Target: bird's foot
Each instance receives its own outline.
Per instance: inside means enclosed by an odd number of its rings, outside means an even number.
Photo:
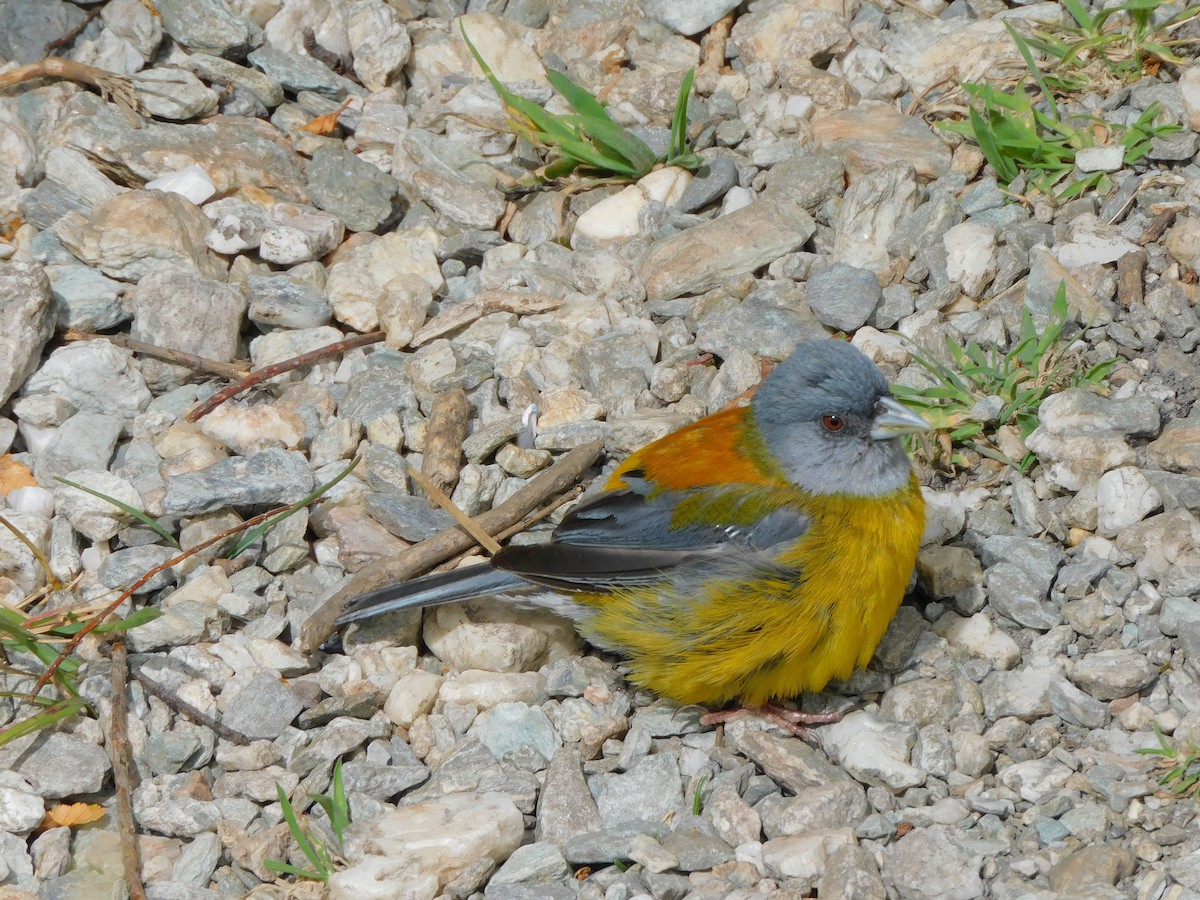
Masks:
[[[749,706],[708,713],[700,718],[700,723],[704,725],[726,724],[748,715],[757,715],[787,732],[810,743],[819,743],[815,735],[809,730],[809,726],[832,724],[842,721],[843,712],[808,713],[771,703],[758,706]]]

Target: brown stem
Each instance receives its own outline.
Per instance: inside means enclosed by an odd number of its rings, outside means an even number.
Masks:
[[[383,341],[385,336],[382,331],[354,336],[265,367],[216,393],[206,400],[196,405],[188,414],[186,418],[188,422],[195,422],[234,396],[275,376],[355,348],[365,346]]]
[[[124,876],[130,900],[145,900],[146,896],[141,878],[137,844],[137,834],[132,807],[132,793],[135,787],[127,729],[128,713],[128,677],[129,671],[127,650],[123,637],[119,636],[113,640],[111,679],[113,693],[110,728],[107,743],[116,789],[116,801],[115,818],[119,835]]]
[[[229,363],[208,359],[183,351],[142,342],[123,335],[105,335],[78,331],[70,328],[64,335],[66,341],[95,340],[106,340],[116,346],[187,368],[227,378],[244,378],[247,374],[249,366],[247,362],[237,362]]]
[[[220,737],[238,745],[247,745],[251,740],[241,733],[229,728],[197,708],[183,700],[149,676],[139,667],[129,667],[133,676],[147,692],[157,697],[173,710],[194,722],[212,730]]]

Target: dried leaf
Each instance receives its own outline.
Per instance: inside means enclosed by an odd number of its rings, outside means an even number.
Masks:
[[[0,457],[0,495],[7,496],[11,491],[24,487],[37,486],[38,482],[29,468],[7,454]]]
[[[309,133],[322,136],[331,135],[338,126],[338,117],[351,104],[352,98],[347,97],[339,108],[327,114],[319,116],[302,126],[299,130]]]
[[[102,805],[80,802],[68,804],[59,804],[47,810],[38,830],[44,830],[55,827],[75,827],[96,821],[104,817],[107,811]]]

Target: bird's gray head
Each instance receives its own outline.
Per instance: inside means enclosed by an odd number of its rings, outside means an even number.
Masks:
[[[927,429],[929,425],[890,396],[888,382],[875,364],[851,345],[834,339],[803,343],[768,376],[751,400],[755,421],[767,446],[795,484],[811,493],[879,496],[906,486],[911,466],[899,439],[904,435]]]

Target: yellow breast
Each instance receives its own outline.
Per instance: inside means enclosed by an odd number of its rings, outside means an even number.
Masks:
[[[803,506],[813,523],[795,550],[780,557],[781,565],[802,573],[799,579],[765,579],[753,583],[726,581],[705,584],[689,597],[674,597],[646,589],[580,599],[595,611],[579,628],[591,642],[629,657],[631,680],[679,703],[722,704],[739,698],[747,707],[824,688],[831,679],[844,678],[869,661],[902,599],[914,565],[924,524],[924,502],[914,475],[906,489],[876,499],[836,495],[809,499]]]

